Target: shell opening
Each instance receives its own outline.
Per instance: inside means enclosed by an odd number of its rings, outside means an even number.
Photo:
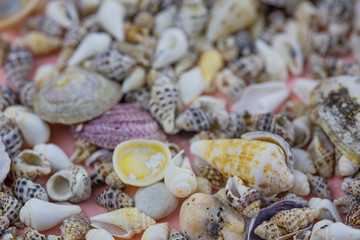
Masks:
[[[22,159],[28,164],[30,165],[42,167],[43,165],[43,163],[41,159],[37,154],[32,153],[22,152],[24,153],[20,155],[22,156],[18,156]]]
[[[234,182],[236,180],[232,179],[230,180],[228,180],[227,185],[227,186],[229,189],[231,193],[234,197],[239,198],[241,197],[239,191],[238,191]]]
[[[54,180],[50,182],[51,186],[50,189],[48,186],[47,188],[48,194],[57,198],[66,199],[66,197],[71,195],[70,187],[70,183],[68,179],[63,176],[59,175],[53,179]]]
[[[92,224],[91,225],[99,229],[103,229],[109,232],[111,235],[119,237],[124,237],[125,235],[132,234],[120,228],[115,225],[109,223],[92,220]]]

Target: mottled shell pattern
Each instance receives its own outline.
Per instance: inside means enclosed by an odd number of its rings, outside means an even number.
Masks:
[[[282,228],[277,226],[276,224],[271,221],[265,221],[256,227],[254,231],[256,235],[257,235],[264,239],[269,240],[277,239],[282,236],[286,234],[287,232],[286,230]]]
[[[30,32],[24,35],[24,43],[27,48],[35,55],[33,56],[45,56],[50,54],[60,49],[62,45],[62,39],[56,36],[51,35],[38,31],[30,31]]]
[[[337,207],[342,213],[346,213],[348,212],[354,207],[359,204],[360,204],[360,197],[358,196],[349,195],[345,195],[335,200],[334,199],[334,203]]]
[[[23,137],[18,127],[14,125],[10,119],[6,117],[4,113],[0,112],[0,135],[1,139],[10,158],[12,158],[19,154],[22,146],[23,141]]]
[[[232,73],[231,69],[226,68],[220,72],[216,75],[215,81],[217,89],[222,93],[226,95],[235,101],[239,99],[241,96],[246,85],[245,81],[241,78]]]
[[[80,163],[86,161],[91,155],[93,153],[97,150],[97,147],[83,139],[77,139],[74,144],[74,148],[72,156],[70,158],[71,161],[75,163]]]
[[[276,200],[281,201],[292,201],[300,204],[305,207],[309,206],[309,205],[308,201],[304,199],[301,197],[300,197],[293,193],[289,193],[284,196]]]
[[[135,205],[134,199],[119,189],[119,188],[112,187],[105,190],[99,195],[96,198],[96,203],[102,206],[108,210],[110,212],[121,208],[130,207],[134,207]]]
[[[311,192],[315,194],[317,196],[321,198],[324,198],[331,199],[332,197],[331,191],[329,187],[326,179],[322,177],[308,174],[309,184],[310,182],[311,188]]]
[[[45,240],[47,239],[45,235],[40,233],[36,230],[30,227],[26,227],[24,230],[25,240]]]
[[[194,165],[195,171],[197,174],[205,178],[210,181],[213,187],[218,189],[225,186],[226,182],[224,175],[219,171],[215,168],[209,164],[201,160],[197,160]]]
[[[18,85],[17,93],[19,98],[19,99],[22,104],[31,108],[33,107],[34,102],[37,92],[37,88],[35,83],[31,81],[25,81]]]
[[[264,62],[260,56],[258,55],[248,55],[250,56],[243,57],[232,62],[229,66],[230,69],[237,77],[247,79],[245,80],[253,81],[257,79],[260,74],[264,69]]]
[[[11,225],[19,221],[19,214],[20,210],[22,207],[23,206],[22,203],[15,198],[7,195],[2,192],[0,192],[0,206],[3,211],[3,216],[6,216],[9,220]]]
[[[113,165],[111,161],[96,161],[94,165],[94,169],[92,174],[90,175],[92,184],[92,186],[98,186],[104,184],[105,184],[105,180],[108,175],[113,171]],[[110,154],[111,156],[112,158],[112,154]]]
[[[42,185],[34,183],[32,181],[25,178],[19,178],[17,179],[16,179],[14,188],[16,197],[23,203],[32,198],[37,198],[44,201],[48,201],[49,200],[45,189]]]
[[[126,103],[130,103],[136,106],[145,110],[148,110],[150,106],[149,107],[150,97],[150,90],[147,89],[149,88],[143,87],[136,90],[126,93],[124,97]]]
[[[16,100],[16,95],[13,89],[9,86],[5,85],[1,85],[0,88],[0,110],[2,111],[7,107],[15,104]]]
[[[61,227],[60,226],[61,235],[64,240],[83,239],[90,228],[90,225],[89,220],[85,214],[80,214],[78,215],[74,215],[68,218],[63,221]]]
[[[186,240],[187,238],[181,233],[177,230],[176,229],[172,229],[170,232],[169,240]]]

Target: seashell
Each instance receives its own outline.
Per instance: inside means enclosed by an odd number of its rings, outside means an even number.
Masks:
[[[152,66],[155,68],[161,68],[167,66],[176,62],[186,55],[188,48],[188,42],[186,36],[181,29],[177,28],[169,28],[162,33],[158,41]]]
[[[166,185],[172,194],[177,197],[182,198],[190,196],[191,194],[195,192],[197,185],[197,180],[195,175],[191,168],[191,166],[188,158],[182,158],[181,156],[184,151],[182,150],[171,160],[165,171],[164,180]]]
[[[210,86],[219,71],[222,69],[224,62],[220,52],[215,49],[212,49],[205,51],[200,57],[198,64],[200,70],[203,78],[206,84],[206,86]]]
[[[18,92],[17,93],[21,104],[22,104],[31,108],[33,108],[33,103],[37,93],[37,88],[35,82],[25,81],[19,84],[17,91],[18,89]]]
[[[154,37],[150,36],[149,31],[146,29],[136,25],[132,23],[126,23],[124,28],[125,30],[125,37],[128,42],[140,44],[147,46],[155,47],[156,41],[156,40]]]
[[[328,185],[326,179],[322,177],[308,174],[309,184],[310,182],[311,188],[311,192],[315,194],[317,196],[321,198],[331,199],[332,197],[332,195]]]
[[[188,239],[245,239],[246,235],[246,221],[245,217],[228,205],[225,194],[225,188],[214,195],[210,195],[199,193],[194,193],[191,197],[184,201],[180,210],[180,229],[184,236]]]
[[[360,190],[359,192],[360,186],[360,179],[358,178],[354,178],[352,182],[351,181],[348,187],[347,186],[347,191],[344,191],[352,195],[359,196],[360,194]]]
[[[68,61],[67,65],[70,66],[74,66],[80,64],[80,63],[88,58],[98,54],[104,51],[110,47],[111,39],[111,38],[108,34],[104,33],[89,33],[80,43],[79,45],[73,54]]]
[[[81,138],[91,143],[101,147],[112,149],[116,147],[119,143],[133,139],[150,139],[165,140],[165,136],[159,128],[157,124],[147,112],[136,107],[130,104],[117,104],[107,111],[100,117],[88,122],[84,124],[81,131],[77,131],[73,127],[72,134],[75,138]]]
[[[133,44],[125,42],[118,42],[114,44],[115,47],[120,53],[125,54],[136,60],[136,62],[146,67],[150,66],[150,60],[152,57],[153,53],[153,49],[142,45],[137,44]]]
[[[100,0],[77,0],[75,3],[77,8],[82,16],[84,16],[88,15],[97,11],[101,2]]]
[[[33,57],[32,55],[27,48],[20,46],[13,46],[9,51],[6,56],[5,63],[4,61],[3,67],[4,73],[9,83],[13,86],[18,87],[19,84],[24,81],[31,69],[33,65]]]
[[[307,109],[307,105],[304,103],[300,101],[293,100],[289,100],[282,106],[281,111],[282,112],[287,115],[288,115],[290,119],[300,118],[301,117],[308,114],[306,114]]]
[[[74,144],[74,148],[72,156],[70,157],[70,161],[77,163],[83,162],[88,159],[91,155],[93,153],[97,150],[97,146],[94,145],[90,143],[83,139],[77,139]]]
[[[43,64],[37,68],[34,76],[34,80],[36,84],[39,88],[43,87],[47,83],[53,78],[57,76],[60,73],[54,64]]]
[[[104,29],[112,35],[119,41],[123,41],[125,39],[124,28],[124,20],[126,11],[125,7],[120,3],[122,2],[111,0],[107,0],[102,2],[99,9],[97,13],[97,17],[103,29]]]
[[[124,83],[123,81],[121,92],[125,94],[132,91],[137,90],[141,88],[145,85],[145,80],[146,72],[144,68],[139,66],[138,66],[134,68],[134,69],[127,78],[124,79]]]
[[[85,165],[88,166],[89,166],[95,162],[111,162],[112,158],[112,151],[111,151],[108,149],[100,148],[100,149],[91,154],[89,158],[85,161]]]
[[[338,222],[342,222],[341,216],[340,215],[334,204],[329,200],[327,199],[315,198],[311,198],[309,201],[309,207],[315,209],[316,209],[320,212],[319,213],[318,219],[322,220],[323,219],[328,219],[332,221]]]
[[[192,143],[190,147],[191,153],[200,158],[205,160],[225,175],[236,176],[241,176],[241,179],[248,184],[248,186],[257,190],[263,195],[268,196],[290,189],[295,183],[295,178],[288,167],[286,165],[284,151],[277,145],[269,142],[265,142],[257,140],[237,139],[228,140],[227,138],[222,140],[200,140]],[[247,156],[254,156],[251,152],[252,150],[257,152],[256,157],[247,158],[245,156],[242,164],[235,164],[239,161],[237,156],[242,156],[241,151],[246,148]],[[275,170],[270,173],[264,170],[265,164],[267,161],[270,167]],[[233,152],[233,147],[236,147],[240,151],[236,156]],[[267,152],[276,152],[275,156],[268,157],[269,153]],[[217,160],[219,159],[226,159],[226,162]],[[260,161],[264,165],[259,165]],[[258,178],[254,177],[256,176],[261,176]],[[265,149],[261,151],[258,149]]]
[[[335,200],[334,199],[334,203],[339,210],[343,213],[347,213],[348,212],[354,207],[359,204],[360,204],[360,197],[358,196],[349,195],[345,195]]]
[[[237,44],[235,36],[227,36],[219,38],[216,42],[216,47],[217,49],[220,53],[223,59],[227,62],[229,62],[236,59],[238,57],[239,53],[239,48]]]
[[[25,223],[26,225],[35,229],[41,231],[47,230],[57,225],[64,219],[72,215],[81,213],[81,208],[78,206],[70,204],[57,204],[44,201],[34,198],[32,198],[26,202],[24,206],[20,209],[20,217],[21,221]]]
[[[155,15],[154,20],[155,20],[154,27],[154,33],[156,36],[160,36],[164,31],[172,26],[173,26],[178,10],[176,6],[175,5],[171,5],[161,11]]]
[[[109,49],[97,55],[93,58],[85,62],[84,65],[87,69],[94,70],[108,78],[113,79],[117,81],[121,81],[131,73],[135,66],[134,60],[126,55],[121,54],[116,49],[109,48]]]
[[[16,227],[10,227],[5,230],[0,238],[2,240],[14,240],[17,236],[17,231],[18,231]],[[20,238],[19,240],[21,240]]]
[[[339,172],[341,176],[350,176],[356,173],[359,169],[359,164],[353,161],[352,161],[344,156],[341,152],[339,152],[340,156],[338,157],[339,159],[338,163],[339,167]]]
[[[176,63],[174,68],[175,72],[176,75],[179,76],[184,72],[188,70],[193,67],[197,63],[198,57],[198,56],[196,53],[192,52],[187,52],[182,59],[181,59]]]
[[[98,215],[91,218],[91,226],[96,228],[100,228],[106,230],[114,236],[128,239],[132,237],[134,234],[139,233],[147,228],[152,225],[156,224],[155,220],[147,216],[136,208],[123,208],[107,213]]]
[[[282,201],[292,201],[296,203],[300,204],[305,207],[308,207],[309,205],[308,201],[304,199],[301,197],[300,197],[293,193],[288,193],[282,197],[277,199],[279,202]]]
[[[48,180],[46,185],[46,189],[50,198],[56,201],[61,201],[80,202],[85,200],[89,198],[91,194],[91,182],[90,177],[87,171],[84,167],[78,165],[74,165],[63,169],[57,172],[51,176]]]
[[[34,102],[34,107],[36,114],[44,120],[53,123],[72,124],[90,120],[100,115],[113,106],[113,105],[121,99],[120,85],[97,74],[80,68],[67,69],[67,70],[56,78],[53,79],[39,91]]]
[[[1,168],[0,169],[0,183],[2,183],[4,181],[8,174],[10,170],[11,163],[11,159],[10,159],[8,154],[6,151],[5,146],[0,137],[0,164]]]
[[[246,111],[250,114],[262,113],[266,113],[274,111],[284,100],[288,98],[289,94],[290,94],[288,89],[286,83],[282,82],[264,82],[266,83],[254,84],[245,88],[241,97],[238,101],[234,103],[232,107],[232,111],[235,112],[242,113]]]
[[[5,216],[0,216],[0,234],[4,234],[3,233],[7,228],[8,230],[8,228],[10,224],[9,219]]]
[[[187,238],[181,233],[177,230],[176,229],[172,229],[170,232],[169,240],[186,240]]]
[[[195,158],[194,169],[197,174],[206,179],[209,180],[213,187],[218,189],[225,186],[226,182],[225,178],[221,172],[220,172],[215,168],[209,164],[197,158]]]
[[[322,58],[317,54],[314,53],[310,55],[308,59],[309,63],[309,67],[313,78],[316,79],[324,79],[328,76],[325,64],[323,58]]]
[[[229,205],[236,209],[242,214],[250,218],[254,218],[257,216],[260,209],[261,196],[259,192],[246,186],[242,180],[235,176],[228,179],[226,187],[226,194]]]
[[[219,116],[219,112],[217,112],[216,115],[216,121],[218,126],[221,133],[221,137],[224,138],[240,138],[243,133],[247,132],[245,119],[243,114],[235,113],[236,112],[230,113],[226,113],[225,116]],[[205,139],[215,139],[215,137],[209,136],[209,137]]]
[[[134,201],[130,196],[123,192],[119,189],[114,187],[112,187],[105,190],[99,195],[96,198],[95,202],[101,206],[102,206],[108,210],[108,212],[109,212],[122,208],[130,207],[134,207],[135,206],[135,202]]]
[[[360,224],[359,223],[359,213],[360,205],[357,205],[352,208],[351,209],[346,215],[345,223],[346,225],[354,227],[359,229]],[[340,220],[339,222],[341,222]]]
[[[50,163],[46,159],[43,155],[35,152],[31,150],[22,150],[13,160],[10,169],[9,177],[13,179],[24,177],[30,180],[35,180],[40,177],[48,175],[51,171]]]
[[[169,227],[168,229],[169,223],[165,222],[167,223],[161,223],[154,225],[149,226],[145,231],[141,239],[144,240],[168,240],[169,232]]]
[[[23,140],[22,135],[19,128],[13,124],[11,120],[6,117],[4,113],[0,113],[0,135],[1,139],[6,151],[10,158],[12,158],[16,156],[20,152]]]
[[[41,234],[36,230],[29,227],[24,228],[25,240],[45,240],[47,239],[45,235]]]
[[[63,59],[65,55],[66,57],[66,62],[65,66],[67,64],[67,60],[72,56],[75,50],[74,48],[78,46],[78,45],[87,34],[89,34],[89,30],[83,25],[77,24],[73,24],[67,31],[64,36],[63,46],[66,48],[61,51],[60,55]]]
[[[23,207],[22,203],[18,201],[15,197],[12,197],[7,195],[2,192],[0,192],[0,206],[2,210],[2,216],[6,216],[8,219],[10,223],[10,226],[19,221],[19,212],[22,207]]]
[[[295,180],[295,185],[288,191],[294,193],[301,196],[305,196],[309,194],[310,192],[310,186],[309,184],[307,175],[302,172],[298,170],[294,169],[293,174],[294,172]]]
[[[264,221],[264,222],[257,226],[254,231],[256,235],[257,235],[263,239],[267,239],[271,240],[274,239],[278,239],[282,236],[287,234],[287,231],[284,229],[277,226],[277,225],[270,221]]]
[[[31,31],[24,36],[24,43],[27,48],[36,56],[42,56],[47,55],[54,52],[55,51],[60,49],[62,45],[62,41],[61,38],[43,33],[39,31]]]
[[[115,240],[111,234],[107,231],[103,229],[90,229],[87,233],[85,238],[87,239],[85,240]]]
[[[169,164],[171,156],[169,149],[166,144],[155,140],[147,140],[138,139],[126,141],[121,143],[114,149],[113,160],[114,169],[121,181],[127,184],[135,186],[146,186],[161,180],[164,176],[165,170]]]
[[[10,47],[10,44],[6,38],[2,36],[0,36],[0,66],[3,66],[3,64],[5,60]]]
[[[263,41],[258,39],[255,43],[258,52],[260,56],[264,59],[265,65],[265,73],[269,81],[274,81],[283,82],[287,80],[288,76],[288,74],[286,68],[286,63],[282,58],[275,48],[268,45]]]
[[[154,16],[149,12],[147,11],[141,11],[143,12],[139,12],[134,18],[134,21],[133,21],[136,26],[147,29],[149,31],[151,31],[153,29],[155,22]]]
[[[40,32],[54,36],[61,36],[62,32],[62,30],[61,26],[57,24],[54,20],[49,17],[45,15],[42,15],[34,17],[28,18],[26,22],[25,21],[25,26],[26,30],[30,30],[40,31]]]
[[[48,141],[50,137],[50,129],[47,123],[46,123],[29,109],[22,110],[16,106],[11,106],[6,108],[4,112],[6,116],[14,122],[20,130],[23,136],[25,141],[31,146],[33,146],[37,144],[44,143]]]
[[[72,165],[72,163],[66,154],[60,147],[56,145],[51,143],[47,144],[42,143],[40,144],[36,144],[33,149],[36,153],[42,154],[45,158],[50,164],[52,172],[56,172],[64,168],[68,167]]]
[[[309,153],[304,150],[297,148],[292,148],[291,150],[294,156],[294,168],[299,170],[305,173],[315,174],[316,172],[316,170],[313,162],[310,157]]]
[[[257,16],[256,7],[256,3],[250,0],[244,1],[225,0],[221,0],[214,3],[211,10],[211,15],[208,27],[206,33],[206,39],[210,42],[214,42],[220,37],[228,35],[248,27],[253,23]]]
[[[295,135],[293,145],[296,147],[302,147],[306,145],[309,141],[311,137],[311,124],[310,120],[308,116],[302,116],[293,120],[292,123],[295,131]]]
[[[217,89],[218,90],[230,98],[235,101],[239,99],[243,93],[244,88],[245,89],[246,85],[245,81],[241,78],[238,77],[232,73],[230,69],[226,68],[220,72],[216,75],[215,82]]]
[[[28,180],[25,178],[20,178],[16,179],[14,188],[15,190],[15,194],[18,200],[19,200],[23,203],[25,203],[29,200],[33,198],[36,198],[44,201],[48,201],[49,200],[45,189],[42,185],[38,184],[35,183],[30,180]]]
[[[75,50],[75,48],[74,47],[66,46],[64,42],[64,47],[60,50],[56,64],[56,69],[57,67],[58,71],[64,70],[67,66],[67,63],[70,58],[73,54]],[[52,78],[49,80],[50,81]],[[45,87],[45,84],[44,85]]]
[[[310,102],[310,96],[312,91],[319,83],[319,82],[308,80],[310,79],[298,78],[295,80],[294,87],[294,92],[300,99],[302,101],[306,104],[308,105]]]
[[[314,162],[315,167],[320,176],[325,177],[331,177],[334,169],[335,161],[334,147],[333,145],[327,137],[325,133],[321,130],[322,129],[318,127],[314,129],[314,134],[313,139],[310,144],[308,148],[309,153]]]
[[[359,238],[360,237],[360,233],[359,229],[358,229],[351,227],[339,222],[338,222],[331,224],[326,227],[320,229],[317,233],[314,238],[310,238],[315,240],[318,239],[333,240],[337,239],[350,240],[354,240]]]
[[[74,24],[78,23],[79,19],[75,5],[71,2],[67,2],[61,1],[55,0],[57,1],[52,1],[51,3],[47,4],[45,11],[46,16],[55,21],[56,23],[65,28],[69,28]]]
[[[312,37],[311,42],[313,50],[313,51],[322,55],[343,55],[348,53],[350,48],[350,45],[348,41],[345,37],[341,35],[328,33],[321,32],[319,33],[313,33],[311,37]]]
[[[207,179],[202,177],[196,177],[197,181],[197,186],[195,190],[196,194],[198,192],[206,194],[212,194],[212,186],[211,182]]]
[[[108,185],[118,188],[120,188],[121,189],[126,187],[126,185],[124,184],[116,173],[117,172],[113,171],[105,178],[105,183]]]
[[[295,235],[294,236],[294,240],[310,240],[310,238],[312,231],[308,230],[302,230],[304,231],[300,231]]]
[[[74,239],[79,240],[83,239],[86,235],[90,228],[90,224],[89,220],[85,214],[81,213],[82,214],[71,216],[63,220],[62,224],[60,228],[61,235],[64,240],[70,240]]]
[[[6,108],[10,106],[15,104],[16,99],[16,95],[12,88],[6,85],[1,85],[0,88],[0,110],[2,111]]]
[[[176,128],[181,129],[187,131],[193,131],[198,132],[211,129],[212,125],[214,124],[214,120],[215,120],[211,113],[211,112],[206,111],[206,109],[199,104],[195,104],[198,106],[192,106],[187,109],[177,117],[176,122]]]
[[[177,82],[177,86],[179,90],[180,94],[180,98],[183,103],[187,105],[188,104],[201,94],[205,89],[206,85],[205,79],[204,79],[200,68],[199,67],[195,67],[191,69],[190,70],[183,73],[179,76],[179,81]],[[188,87],[190,83],[192,86],[191,90]]]
[[[248,30],[241,30],[235,34],[236,43],[237,43],[239,50],[238,49],[240,56],[249,56],[255,53],[255,46]]]
[[[255,55],[251,55],[240,58],[230,63],[229,66],[230,70],[238,77],[240,78],[244,78],[252,80],[256,79],[264,69],[264,64],[265,64],[261,56],[259,55],[253,54]]]
[[[92,184],[92,186],[98,186],[104,184],[105,184],[105,180],[108,175],[113,171],[113,166],[112,162],[102,161],[97,161],[94,165],[94,169],[92,174],[90,175]],[[111,157],[110,160],[112,157],[111,155]]]
[[[61,236],[52,235],[48,235],[47,238],[47,240],[63,240]]]

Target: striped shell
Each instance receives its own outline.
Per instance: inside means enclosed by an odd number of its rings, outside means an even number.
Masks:
[[[311,192],[315,194],[317,196],[321,198],[325,198],[330,199],[332,198],[332,195],[326,179],[322,177],[308,174],[308,176],[309,182],[311,186]]]
[[[0,88],[0,111],[4,111],[6,107],[10,106],[15,104],[16,100],[16,95],[12,88],[6,85],[1,85]]]
[[[74,144],[74,150],[72,155],[70,159],[72,162],[79,163],[86,161],[91,155],[93,153],[97,150],[97,147],[83,139],[77,139]]]
[[[247,132],[246,127],[245,119],[243,114],[235,113],[237,112],[227,113],[219,115],[219,111],[218,113],[217,111],[216,116],[217,125],[220,131],[219,132],[221,138],[240,138],[243,133]],[[210,139],[216,139],[214,138],[216,137],[212,138]]]
[[[242,30],[235,34],[235,36],[236,42],[238,46],[239,50],[239,54],[242,56],[248,56],[255,53],[255,46],[248,30]]]
[[[198,132],[211,129],[211,128],[214,123],[214,119],[210,111],[206,111],[202,106],[191,106],[178,116],[176,120],[176,128],[191,132],[193,131]]]
[[[293,208],[293,209],[281,211],[274,215],[270,220],[278,226],[284,228],[289,232],[293,232],[299,229],[303,228],[316,219],[320,212],[316,209],[306,208]]]
[[[24,82],[20,84],[17,90],[17,92],[19,99],[22,104],[31,108],[33,107],[35,97],[36,97],[37,92],[37,88],[35,83],[31,81],[24,81]]]
[[[130,207],[134,207],[135,203],[133,199],[128,195],[120,190],[119,188],[112,187],[105,190],[99,195],[96,198],[96,203],[105,208],[110,212],[121,208]]]
[[[177,230],[176,229],[172,229],[170,233],[169,240],[187,240],[187,238],[181,233]]]
[[[26,227],[24,230],[25,238],[25,240],[45,240],[47,239],[45,235],[41,234],[36,230],[30,227]]]
[[[121,97],[120,86],[118,83],[111,81],[95,73],[79,68],[70,68],[49,82],[43,87],[40,90],[34,102],[34,108],[36,113],[44,120],[53,123],[72,124],[87,121],[99,116],[119,101]]]
[[[345,195],[335,200],[334,199],[334,203],[339,210],[343,213],[347,213],[348,212],[354,207],[359,204],[360,204],[360,197],[358,196],[349,195]]]
[[[32,181],[25,178],[19,178],[17,179],[16,179],[14,188],[15,190],[15,194],[18,200],[19,200],[23,203],[24,203],[32,198],[36,198],[44,201],[48,201],[49,200],[45,189],[42,185],[34,183]]]
[[[10,225],[12,225],[17,222],[19,221],[19,214],[20,210],[22,207],[23,206],[21,202],[20,202],[15,198],[7,195],[2,192],[0,192],[0,206],[3,211],[3,216],[9,217],[8,218],[10,222]]]
[[[360,227],[360,219],[359,215],[360,211],[360,206],[359,204],[355,206],[347,213],[345,220],[345,224],[350,226],[355,227],[359,229]]]
[[[21,133],[19,128],[13,124],[11,120],[5,116],[5,114],[1,112],[0,115],[0,135],[1,139],[10,158],[12,158],[19,154],[20,151],[22,146],[23,141],[23,137]]]
[[[90,175],[92,184],[92,186],[98,186],[104,184],[105,184],[105,180],[108,175],[113,171],[113,165],[111,161],[97,161],[96,163],[95,161],[93,173]],[[112,153],[111,155],[110,153],[111,157],[110,160],[112,157]]]
[[[133,139],[150,139],[165,140],[165,135],[162,133],[157,124],[147,112],[136,107],[130,104],[118,104],[106,112],[100,117],[86,123],[84,123],[83,129],[78,132],[73,127],[72,134],[75,138],[81,138],[95,145],[105,148],[114,149],[119,143]]]
[[[78,215],[74,215],[68,218],[63,221],[61,226],[60,229],[63,240],[82,240],[85,236],[88,231],[89,231],[90,227],[89,219],[88,219],[84,213]]]

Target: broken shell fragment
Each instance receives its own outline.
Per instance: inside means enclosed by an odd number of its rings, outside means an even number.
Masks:
[[[335,222],[342,222],[341,216],[340,215],[334,204],[329,200],[327,199],[315,198],[311,198],[309,201],[309,207],[315,209],[316,209],[320,212],[319,213],[318,219],[328,219]]]

